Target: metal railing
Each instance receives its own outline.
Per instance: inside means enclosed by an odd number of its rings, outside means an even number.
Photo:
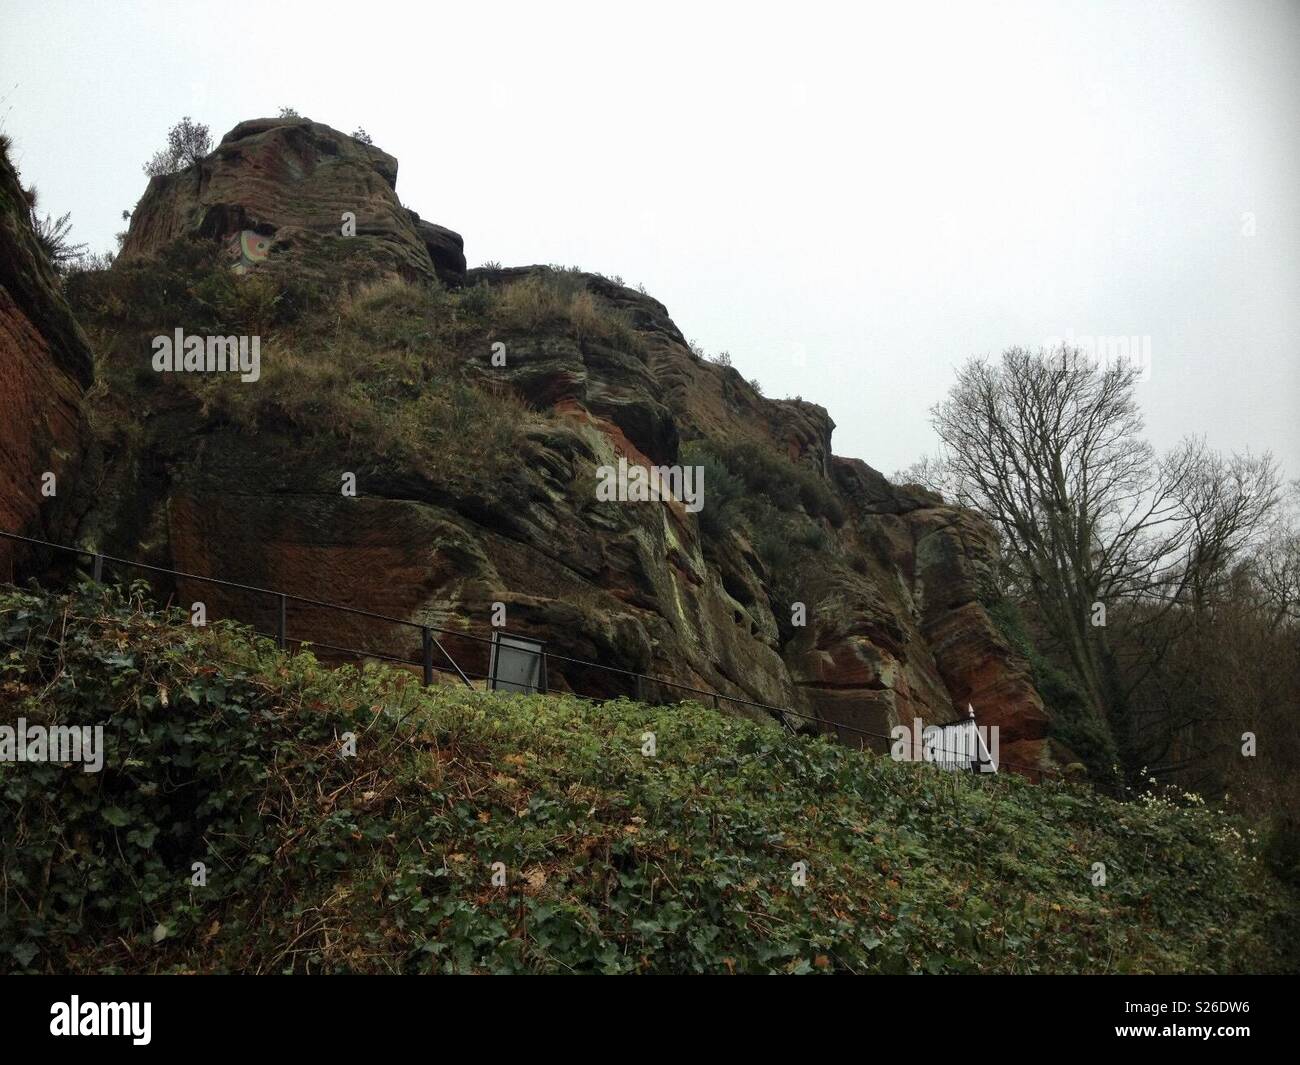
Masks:
[[[36,547],[70,554],[91,560],[91,579],[103,584],[105,564],[136,569],[181,580],[195,581],[265,597],[274,605],[276,622],[273,634],[251,626],[257,635],[276,640],[277,647],[287,651],[291,645],[306,645],[338,655],[375,659],[405,666],[420,667],[425,686],[433,684],[435,672],[453,673],[467,687],[474,690],[473,679],[488,680],[488,674],[462,668],[444,644],[454,639],[488,647],[493,643],[491,638],[277,590],[164,567],[0,530],[0,538]],[[412,629],[420,633],[421,657],[417,660],[370,649],[347,647],[288,635],[288,604],[295,603]],[[833,732],[842,743],[844,733],[889,744],[894,737],[845,723],[830,721],[789,708],[729,695],[661,677],[544,650],[533,652],[515,649],[515,653],[542,654],[544,668],[552,662],[598,671],[630,680],[632,691],[620,693],[641,702],[647,701],[645,686],[650,683],[711,701],[716,710],[726,703],[762,711],[773,716],[791,733],[798,730],[789,723],[791,718],[811,723],[824,733]],[[1020,765],[999,760],[999,764],[1041,782],[1047,772],[1041,767]],[[561,671],[570,694],[586,699],[611,698],[578,692],[569,674]],[[435,647],[448,664],[443,666],[434,660]],[[958,718],[939,727],[965,723],[968,718]]]

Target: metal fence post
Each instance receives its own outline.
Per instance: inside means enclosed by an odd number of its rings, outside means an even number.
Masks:
[[[423,675],[423,683],[426,687],[431,685],[433,681],[433,648],[432,633],[428,625],[422,627]]]
[[[287,596],[281,592],[279,596],[278,613],[277,640],[278,647],[282,650],[285,650],[287,639],[286,616]]]
[[[102,554],[95,554],[93,560],[93,573],[92,578],[95,583],[102,583],[103,569],[103,563],[104,559]]]

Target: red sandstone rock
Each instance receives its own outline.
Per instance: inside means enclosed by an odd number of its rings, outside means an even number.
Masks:
[[[68,310],[56,276],[36,243],[25,198],[17,174],[0,150],[0,529],[57,541],[68,533],[72,484],[85,444],[85,431],[79,402],[92,376],[92,358],[86,338]],[[0,538],[0,580],[12,580],[14,561],[29,553]],[[55,496],[42,495],[42,474],[54,473]]]
[[[273,237],[272,256],[308,236],[365,241],[384,253],[395,272],[412,279],[439,276],[454,283],[464,274],[463,247],[457,234],[424,221],[402,206],[396,194],[397,160],[383,151],[323,125],[300,119],[254,119],[237,124],[207,157],[177,173],[153,177],[133,215],[121,256],[125,260],[152,253],[178,237],[193,236],[223,240],[248,229]],[[356,236],[342,236],[344,213],[352,214]]]
[[[362,499],[339,498],[335,470],[354,468],[353,448],[307,455],[293,429],[267,424],[256,434],[171,423],[172,437],[150,441],[156,462],[174,465],[161,490],[155,561],[486,635],[492,602],[508,604],[510,629],[547,639],[552,650],[791,710],[795,721],[883,751],[894,724],[951,722],[973,703],[980,723],[1000,727],[1004,759],[1038,765],[1051,759],[1046,715],[1026,664],[1002,638],[979,600],[996,553],[992,530],[982,520],[922,490],[896,487],[863,462],[832,455],[832,419],[816,403],[764,399],[735,370],[698,359],[660,302],[595,274],[580,283],[635,324],[640,342],[630,351],[556,327],[505,336],[511,356],[490,387],[512,389],[535,410],[558,416],[532,430],[516,469],[491,486],[467,484],[447,471],[380,467],[366,472]],[[153,180],[134,217],[124,256],[146,255],[177,236],[221,237],[239,228],[275,232],[271,257],[291,253],[295,233],[331,240],[341,210],[357,211],[359,236],[387,248],[396,273],[458,280],[460,246],[405,210],[395,196],[395,159],[307,120],[259,120],[237,126],[210,157],[183,173]],[[612,507],[574,496],[574,487],[602,463],[674,464],[682,441],[702,437],[768,449],[811,471],[844,508],[841,526],[819,519],[825,544],[792,549],[797,573],[771,572],[740,525],[706,539],[697,518],[671,502]],[[417,636],[402,628],[295,607],[289,634],[414,657]],[[209,596],[212,617],[228,613],[274,627],[274,603],[239,603],[236,596],[183,584],[182,598]],[[633,693],[616,675],[557,665],[551,682],[592,694]],[[529,277],[536,267],[467,271],[466,282],[498,287]],[[478,672],[486,664],[481,645],[452,640],[452,650]],[[808,624],[796,628],[783,586],[801,587]],[[466,379],[483,382],[483,359],[466,354]],[[103,529],[123,527],[119,514],[104,506],[95,518]],[[647,697],[682,698],[666,686]]]

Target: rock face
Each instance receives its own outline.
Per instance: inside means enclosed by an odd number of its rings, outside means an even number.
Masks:
[[[84,390],[92,381],[92,357],[86,338],[63,300],[58,279],[36,243],[25,194],[5,152],[0,150],[0,383],[0,529],[57,541],[67,533],[68,510],[65,503],[87,439],[80,404]],[[0,538],[0,580],[11,580],[15,558],[26,556],[12,542]],[[53,483],[43,479],[46,473],[54,475]]]
[[[980,722],[1000,726],[1003,758],[1032,766],[1049,762],[1048,718],[1025,663],[1000,635],[980,601],[995,554],[993,532],[980,518],[919,490],[896,487],[862,461],[833,456],[833,421],[816,403],[762,398],[735,369],[697,358],[661,302],[594,274],[568,277],[573,308],[598,307],[626,323],[629,337],[585,327],[581,315],[473,319],[474,307],[508,299],[550,273],[542,267],[466,270],[461,239],[400,206],[394,190],[397,162],[386,153],[311,122],[260,120],[236,126],[212,155],[184,173],[153,179],[133,218],[123,261],[153,254],[181,236],[221,239],[248,228],[274,237],[268,261],[291,260],[296,246],[337,233],[341,210],[356,211],[358,236],[386,249],[395,275],[465,287],[446,316],[468,388],[519,397],[533,413],[511,463],[490,477],[465,478],[438,462],[380,461],[344,429],[307,441],[299,425],[262,419],[254,432],[149,398],[108,397],[143,420],[142,442],[105,445],[104,492],[82,529],[122,553],[167,565],[486,636],[495,604],[505,605],[510,630],[543,637],[551,651],[734,696],[737,713],[765,714],[751,703],[789,709],[788,723],[885,751],[895,724],[951,722],[973,703]],[[805,534],[777,551],[737,517],[708,530],[678,499],[637,505],[596,501],[595,470],[623,459],[642,467],[677,464],[685,446],[711,441],[767,456],[803,487],[781,518]],[[359,617],[291,607],[290,635],[419,659],[419,632]],[[182,602],[203,598],[211,616],[234,615],[273,631],[276,605],[265,597],[185,582],[173,590]],[[556,660],[550,666],[551,685],[593,695],[638,694],[630,680]],[[452,635],[444,643],[465,669],[482,673],[488,661],[484,644]],[[339,495],[339,470],[355,470],[362,488],[356,499]],[[507,365],[489,369],[485,355],[498,342],[510,353]],[[680,700],[682,691],[649,684],[642,697]],[[796,601],[804,606],[806,625],[794,621]]]
[[[347,213],[354,217],[356,239],[381,251],[395,273],[411,279],[438,276],[453,284],[464,274],[463,244],[458,234],[423,221],[402,206],[396,194],[397,160],[382,150],[308,119],[259,119],[242,122],[229,132],[211,154],[179,173],[153,177],[133,215],[121,256],[126,260],[156,251],[182,235],[226,240],[246,230],[273,237],[272,255],[315,237],[340,235]]]
[[[464,283],[467,264],[463,249],[463,240],[460,235],[444,227],[421,220],[415,211],[410,212],[418,234],[430,256],[438,277],[447,285],[458,286]]]

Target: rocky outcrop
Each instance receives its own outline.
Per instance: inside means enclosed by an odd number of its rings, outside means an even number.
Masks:
[[[464,283],[467,265],[462,237],[449,229],[420,219],[415,211],[410,212],[419,237],[424,244],[439,279],[448,286],[458,286]]]
[[[36,243],[25,193],[6,153],[0,149],[0,383],[0,529],[57,541],[67,533],[69,488],[86,443],[80,398],[92,379],[92,357],[86,338],[64,301],[57,276]],[[0,538],[0,580],[11,580],[15,560],[28,554]]]
[[[456,284],[465,271],[462,238],[449,230],[423,221],[401,204],[396,193],[398,161],[386,152],[319,123],[300,119],[249,119],[231,130],[212,153],[180,172],[153,177],[133,214],[121,256],[125,260],[155,252],[180,237],[198,237],[224,241],[247,231],[273,238],[268,252],[272,260],[320,237],[351,239],[369,246],[395,274],[412,279],[437,277]],[[345,222],[355,223],[355,235],[344,237]]]
[[[564,314],[472,322],[471,297],[483,306],[549,274],[546,267],[466,270],[461,239],[400,206],[394,190],[397,162],[384,152],[307,121],[258,120],[235,127],[213,154],[184,173],[153,180],[133,219],[124,259],[149,255],[177,236],[222,239],[248,228],[271,237],[270,265],[333,238],[342,209],[357,212],[357,238],[387,249],[395,274],[465,290],[437,294],[450,318],[464,384],[491,394],[512,393],[536,414],[507,469],[474,480],[434,463],[379,461],[345,431],[307,447],[300,429],[269,419],[251,432],[174,409],[158,412],[134,456],[107,454],[108,469],[150,468],[151,477],[119,476],[85,527],[129,555],[147,538],[152,561],[485,636],[496,603],[506,606],[509,628],[546,639],[552,651],[733,696],[737,712],[763,714],[749,703],[787,708],[790,723],[884,750],[895,724],[951,722],[973,704],[980,722],[1000,726],[1003,757],[1036,765],[1048,758],[1045,711],[1025,663],[1002,638],[980,601],[996,551],[993,532],[980,518],[920,489],[895,486],[865,463],[832,454],[833,421],[815,402],[764,399],[735,369],[697,358],[661,302],[596,274],[567,275],[565,299],[615,315],[627,334],[580,327]],[[685,442],[715,441],[770,456],[823,502],[783,502],[801,538],[774,551],[741,519],[708,530],[679,500],[629,505],[596,501],[593,472],[622,460],[644,467],[677,463]],[[292,606],[289,635],[415,659],[420,652],[417,630]],[[229,589],[183,582],[168,592],[207,602],[210,616],[237,616],[272,631],[277,604]],[[550,681],[592,695],[638,694],[630,680],[555,660]],[[445,642],[464,669],[482,673],[487,664],[484,644],[454,635]],[[340,470],[357,471],[358,498],[339,495]],[[682,698],[681,690],[653,686],[638,693],[653,700]],[[505,365],[490,365],[485,354],[497,343],[510,353]]]
[[[980,602],[980,589],[992,586],[988,568],[997,551],[991,527],[970,511],[945,507],[913,511],[909,516],[915,546],[914,595],[920,612],[921,630],[934,655],[938,671],[956,704],[978,706],[981,724],[999,726],[1003,757],[1012,762],[1039,767],[1047,756],[1048,718],[1024,661],[1017,661]]]

